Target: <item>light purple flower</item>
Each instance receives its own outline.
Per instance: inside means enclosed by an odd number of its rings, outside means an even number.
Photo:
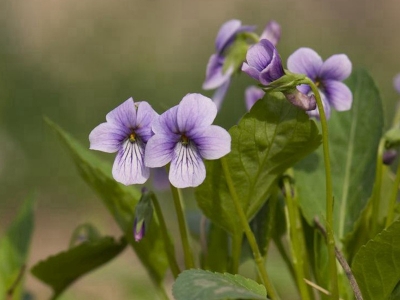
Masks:
[[[149,168],[144,165],[144,153],[146,144],[152,135],[151,126],[153,119],[158,115],[147,102],[135,102],[130,98],[106,115],[106,122],[99,125],[93,129],[89,136],[90,144],[90,149],[111,153],[118,152],[113,165],[112,173],[115,180],[126,185],[144,183],[150,176]]]
[[[280,39],[281,35],[281,27],[276,21],[272,20],[266,25],[266,26],[263,32],[260,37],[260,40],[265,39],[269,40],[274,46],[276,46]]]
[[[225,96],[230,84],[230,79],[234,71],[232,67],[227,69],[224,73],[223,67],[225,60],[225,52],[233,42],[237,34],[243,32],[250,32],[254,30],[255,26],[242,25],[241,21],[233,19],[224,23],[221,27],[216,38],[215,45],[216,53],[211,56],[207,65],[206,74],[206,78],[203,84],[203,89],[207,90],[218,89],[213,96],[213,100],[219,109]]]
[[[246,73],[251,77],[259,81],[262,85],[267,85],[273,81],[277,80],[285,74],[283,68],[282,64],[281,59],[275,47],[270,41],[264,39],[249,48],[246,57],[246,61],[242,67],[242,71]]]
[[[331,107],[338,111],[345,111],[350,109],[352,104],[352,94],[350,90],[342,81],[350,75],[352,70],[352,65],[349,59],[346,55],[342,54],[333,55],[324,62],[320,56],[313,50],[309,48],[300,48],[291,55],[288,59],[287,66],[290,71],[296,73],[304,74],[312,80],[313,80],[320,91],[326,115],[329,119]],[[312,92],[308,85],[298,85],[298,90],[304,94],[308,95]],[[318,109],[308,112],[310,116],[319,117]]]
[[[245,91],[245,101],[247,110],[250,111],[251,107],[255,104],[255,102],[264,97],[265,93],[263,90],[255,86],[249,86]]]
[[[163,167],[159,167],[161,168],[154,168],[152,169],[153,173],[153,186],[155,190],[161,191],[169,189],[170,185],[167,172],[165,168]]]
[[[395,89],[399,94],[400,92],[400,74],[398,74],[394,77],[393,82],[393,84]]]
[[[155,134],[147,143],[145,154],[145,164],[149,167],[162,167],[170,162],[169,179],[172,185],[179,188],[191,187],[195,187],[199,185],[204,181],[206,173],[205,167],[203,159],[217,159],[225,155],[230,152],[231,137],[227,131],[219,126],[211,125],[217,114],[217,109],[212,100],[200,94],[188,94],[182,100],[180,104],[171,108],[154,120],[152,129]]]

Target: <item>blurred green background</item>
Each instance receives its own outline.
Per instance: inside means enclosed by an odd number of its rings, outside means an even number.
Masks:
[[[0,233],[9,223],[17,208],[28,194],[35,190],[37,197],[37,221],[29,266],[38,260],[66,248],[72,229],[84,221],[91,221],[107,233],[119,233],[115,225],[91,190],[80,180],[69,158],[60,146],[54,134],[46,127],[42,117],[46,115],[87,145],[89,132],[105,119],[105,114],[131,96],[136,100],[148,100],[159,113],[179,102],[187,92],[201,92],[211,97],[212,93],[201,90],[208,58],[213,53],[215,36],[222,23],[233,18],[241,19],[244,24],[257,24],[259,34],[270,19],[278,21],[282,27],[282,36],[278,47],[284,63],[290,54],[300,47],[305,46],[315,49],[324,59],[335,53],[347,53],[355,67],[363,67],[369,70],[375,79],[382,93],[387,120],[391,119],[398,98],[392,86],[392,77],[400,71],[400,35],[396,33],[400,23],[398,16],[400,5],[399,1],[341,0],[269,1],[265,0],[207,0],[199,1],[169,0],[68,0],[0,0]],[[126,251],[121,259],[94,273],[78,283],[66,294],[65,299],[126,299],[143,289],[148,300],[155,296],[146,289],[147,276],[130,252]],[[254,82],[244,75],[234,79],[217,122],[227,127],[232,126],[245,111],[243,96],[245,87]],[[50,290],[29,275],[27,283],[28,289],[43,300],[50,295]],[[98,154],[111,162],[115,156]]]

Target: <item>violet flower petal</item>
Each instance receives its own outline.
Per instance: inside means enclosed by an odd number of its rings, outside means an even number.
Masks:
[[[248,75],[254,79],[258,81],[259,81],[259,79],[260,71],[259,71],[253,67],[248,65],[246,62],[244,62],[241,70]]]
[[[255,102],[264,97],[265,93],[263,90],[255,86],[249,86],[245,91],[245,101],[247,110],[250,111],[251,107],[255,104]]]
[[[151,127],[153,121],[158,115],[153,109],[147,102],[136,102],[137,108],[137,117],[135,129],[135,133],[140,136],[140,137],[145,144],[153,134]]]
[[[228,80],[229,80],[234,71],[232,67],[228,68],[224,74],[223,70],[223,66],[225,58],[220,56],[214,53],[210,58],[207,65],[206,74],[206,78],[203,84],[202,88],[206,90],[218,88]]]
[[[399,94],[400,92],[400,74],[398,74],[394,77],[393,82],[393,84],[395,89]]]
[[[266,26],[260,37],[260,40],[265,39],[269,40],[274,46],[276,46],[280,39],[281,35],[281,26],[276,21],[272,20],[266,25]]]
[[[274,49],[273,45],[267,40],[261,40],[259,43],[255,44],[249,48],[246,55],[247,64],[253,67],[260,72],[264,70],[268,65],[271,62]]]
[[[122,126],[126,128],[132,128],[136,127],[136,110],[133,98],[130,98],[123,103],[107,114],[106,117],[107,122],[115,124],[118,126]]]
[[[169,188],[170,184],[168,177],[168,174],[164,166],[151,169],[153,170],[153,183],[154,189],[161,191],[166,190]]]
[[[219,87],[214,93],[212,97],[212,99],[215,104],[217,108],[217,110],[219,110],[225,97],[225,96],[230,85],[230,79],[229,79]]]
[[[144,161],[146,166],[152,168],[165,166],[167,164],[172,160],[175,146],[178,142],[180,138],[180,135],[169,133],[169,135],[160,134],[156,134],[147,142]]]
[[[320,69],[323,64],[322,58],[313,50],[309,48],[300,48],[290,55],[287,62],[287,66],[290,71],[294,73],[304,74],[310,78],[310,79],[314,80],[319,74]]]
[[[199,185],[204,181],[206,174],[205,166],[199,153],[194,144],[189,142],[189,145],[182,145],[181,143],[177,143],[174,152],[174,156],[171,162],[169,174],[169,179],[172,185],[178,188],[195,187]]]
[[[201,156],[206,159],[218,159],[228,154],[231,150],[231,136],[226,130],[219,126],[211,125],[204,130],[199,132],[192,135],[192,139],[198,150]]]
[[[158,117],[154,119],[153,123],[152,124],[152,131],[156,134],[163,134],[168,136],[172,133],[178,134],[179,131],[177,121],[176,123],[176,118],[178,109],[178,105],[171,108]]]
[[[331,80],[336,80],[341,81],[347,78],[351,74],[352,68],[352,64],[347,55],[343,54],[337,54],[330,57],[323,63],[319,73],[319,77],[324,79]]]
[[[145,147],[144,143],[138,140],[136,142],[132,143],[127,139],[119,150],[114,162],[112,172],[114,179],[119,182],[126,185],[135,184],[142,184],[149,178],[150,174],[150,170],[144,164],[144,155]]]
[[[339,81],[333,80],[327,80],[323,82],[325,93],[329,103],[335,110],[340,111],[345,111],[350,109],[352,105],[352,99],[353,101],[352,93],[348,87],[343,83]]]
[[[122,128],[114,124],[108,123],[102,123],[92,130],[89,136],[90,145],[90,149],[97,150],[109,153],[113,153],[118,151],[123,141],[129,133]]]
[[[241,26],[241,21],[239,20],[233,19],[224,23],[220,28],[215,41],[215,46],[218,53],[222,53],[231,40],[240,28]]]
[[[326,117],[326,119],[329,119],[331,114],[331,109],[329,104],[325,95],[320,91],[320,94]],[[318,119],[320,119],[318,107],[314,110],[305,112],[311,117],[314,117]],[[307,95],[310,96],[312,95]]]
[[[181,101],[178,107],[176,118],[179,130],[180,133],[190,135],[191,130],[196,130],[202,127],[211,125],[215,118],[217,114],[217,108],[215,104],[211,99],[199,94],[192,93],[194,94],[187,94]]]
[[[269,64],[260,74],[259,79],[261,84],[267,85],[271,82],[278,79],[284,75],[284,71],[282,65],[281,59],[279,55],[276,50],[274,50],[272,58]]]

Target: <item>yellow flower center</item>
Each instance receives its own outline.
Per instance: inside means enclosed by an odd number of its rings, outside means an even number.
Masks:
[[[132,143],[136,141],[136,136],[135,132],[132,132],[129,136],[129,141]]]

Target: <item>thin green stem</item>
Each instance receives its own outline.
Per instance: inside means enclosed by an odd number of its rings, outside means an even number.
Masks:
[[[385,228],[389,227],[391,223],[392,223],[394,219],[394,215],[395,205],[397,200],[397,196],[400,182],[400,163],[397,168],[395,180],[392,189],[392,191],[390,199],[389,206],[388,214],[386,220]]]
[[[373,210],[371,237],[375,235],[378,231],[379,219],[380,211],[380,207],[381,189],[382,185],[383,167],[383,155],[385,147],[385,139],[381,138],[378,148],[377,158],[376,165],[376,176],[373,190],[372,199],[372,212]]]
[[[173,197],[176,213],[178,221],[181,238],[184,255],[185,265],[186,269],[190,269],[195,267],[193,256],[189,241],[187,226],[183,211],[181,196],[180,190],[175,187],[170,183],[170,186]]]
[[[292,256],[294,268],[295,269],[297,285],[302,299],[310,299],[310,296],[308,288],[304,280],[305,277],[304,272],[304,264],[303,257],[304,249],[301,248],[302,243],[301,240],[304,236],[303,231],[301,225],[301,220],[298,220],[297,207],[293,198],[289,179],[286,175],[283,179],[285,194],[286,204],[288,212],[289,220],[289,232],[290,240],[292,251]]]
[[[306,78],[306,82],[311,88],[316,100],[320,118],[322,131],[323,153],[324,156],[326,184],[326,208],[327,236],[329,268],[329,272],[331,281],[331,289],[332,299],[337,300],[339,299],[338,279],[336,262],[335,253],[335,244],[333,228],[333,215],[334,203],[332,182],[331,173],[330,157],[329,152],[328,129],[327,122],[322,100],[319,93],[318,89],[312,80]]]
[[[238,216],[247,238],[250,246],[251,247],[256,265],[264,285],[266,287],[267,293],[270,299],[274,300],[279,299],[277,294],[271,282],[270,281],[265,268],[262,257],[259,250],[255,237],[251,229],[246,216],[241,205],[232,180],[227,162],[224,156],[221,161],[224,173],[231,196],[233,202],[237,212]]]
[[[155,194],[151,192],[151,197],[155,211],[156,214],[159,222],[161,234],[163,240],[166,253],[169,264],[174,278],[177,278],[180,272],[181,272],[179,267],[175,256],[174,247],[170,238],[168,234],[168,230],[163,216],[162,211],[157,198]]]
[[[230,268],[231,273],[234,274],[238,274],[239,267],[240,263],[241,250],[242,246],[243,234],[239,235],[241,236],[235,235],[232,238],[232,258]]]

